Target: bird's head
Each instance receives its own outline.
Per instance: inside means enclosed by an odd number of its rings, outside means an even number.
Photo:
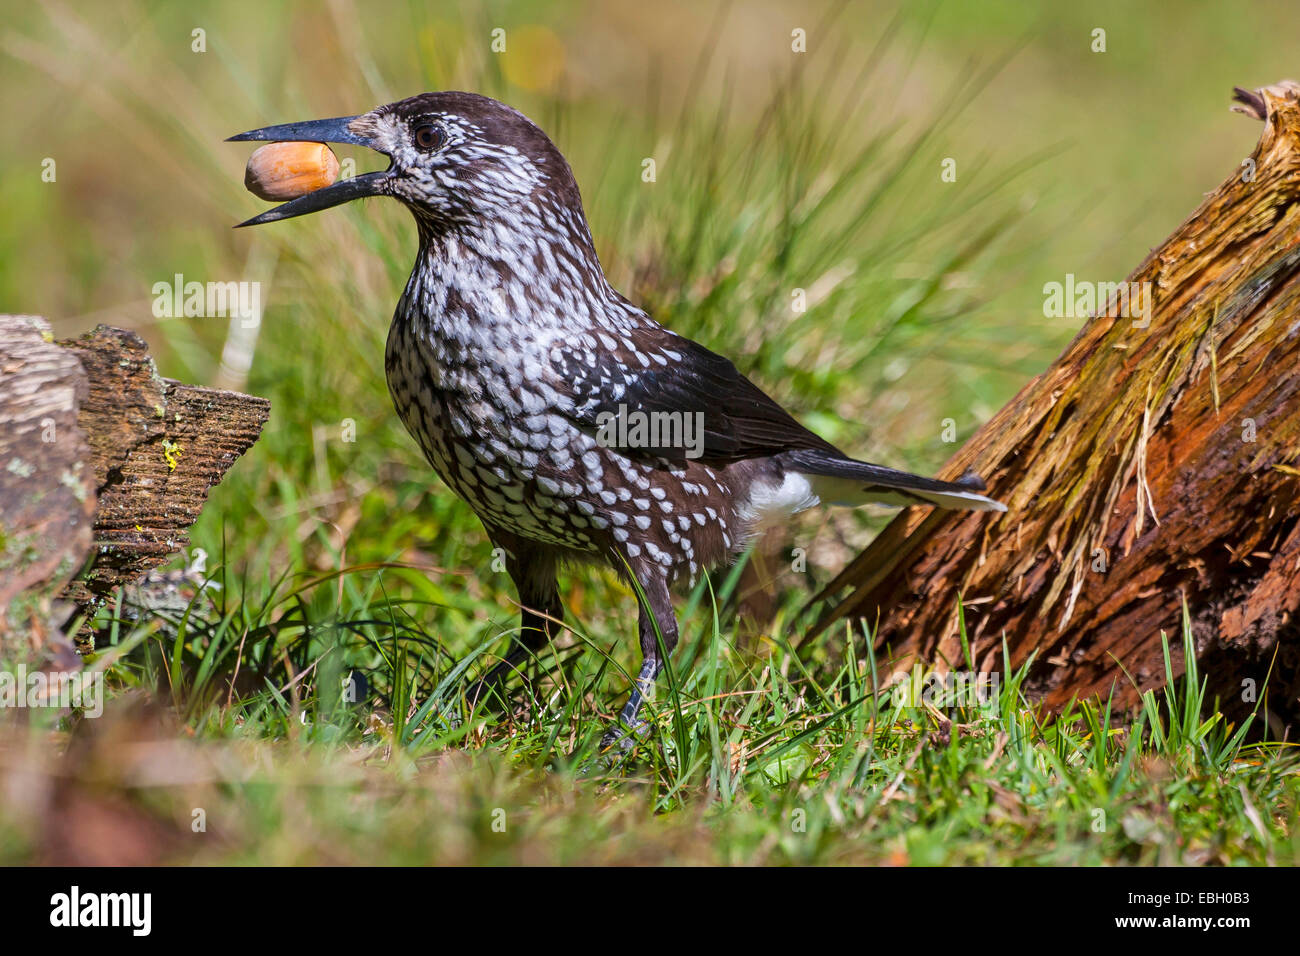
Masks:
[[[523,114],[491,98],[470,92],[428,92],[380,107],[362,115],[273,126],[232,136],[233,141],[305,141],[362,145],[388,156],[391,165],[384,171],[361,174],[284,203],[240,225],[262,224],[322,210],[358,198],[386,195],[402,201],[412,212],[423,230],[442,232],[463,228],[506,226],[521,210],[546,206],[552,214],[583,216],[580,195],[568,163],[543,131]]]

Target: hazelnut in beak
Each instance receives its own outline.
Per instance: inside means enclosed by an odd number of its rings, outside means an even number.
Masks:
[[[282,201],[294,199],[331,185],[336,181],[340,167],[335,154],[326,144],[319,142],[288,141],[270,143],[254,151],[248,159],[245,176],[245,186],[253,194],[267,201]]]

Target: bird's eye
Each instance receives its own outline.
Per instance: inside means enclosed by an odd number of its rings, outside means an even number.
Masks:
[[[423,150],[433,150],[442,146],[446,140],[445,134],[439,127],[429,124],[418,126],[414,132],[415,143]]]

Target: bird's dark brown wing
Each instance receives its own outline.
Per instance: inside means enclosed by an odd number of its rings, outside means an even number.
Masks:
[[[715,465],[797,449],[816,449],[841,457],[836,448],[803,426],[735,368],[731,361],[688,339],[657,326],[646,326],[612,336],[618,347],[591,349],[578,342],[562,346],[559,370],[575,400],[574,420],[587,430],[596,432],[598,440],[613,435],[636,438],[629,426],[617,433],[619,416],[630,426],[635,412],[644,424],[656,419],[660,425],[680,424],[690,431],[680,432],[658,430],[649,441],[606,441],[632,457],[655,458],[677,463],[689,458]],[[696,439],[689,448],[677,439],[684,434]]]

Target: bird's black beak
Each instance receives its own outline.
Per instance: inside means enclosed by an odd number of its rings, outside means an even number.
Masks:
[[[359,198],[384,194],[388,171],[365,173],[339,182],[287,202],[239,224],[235,228],[277,221],[323,210]],[[352,144],[377,149],[376,145],[370,138],[353,132],[350,126],[357,116],[285,124],[249,131],[230,137],[227,141],[315,142]]]

